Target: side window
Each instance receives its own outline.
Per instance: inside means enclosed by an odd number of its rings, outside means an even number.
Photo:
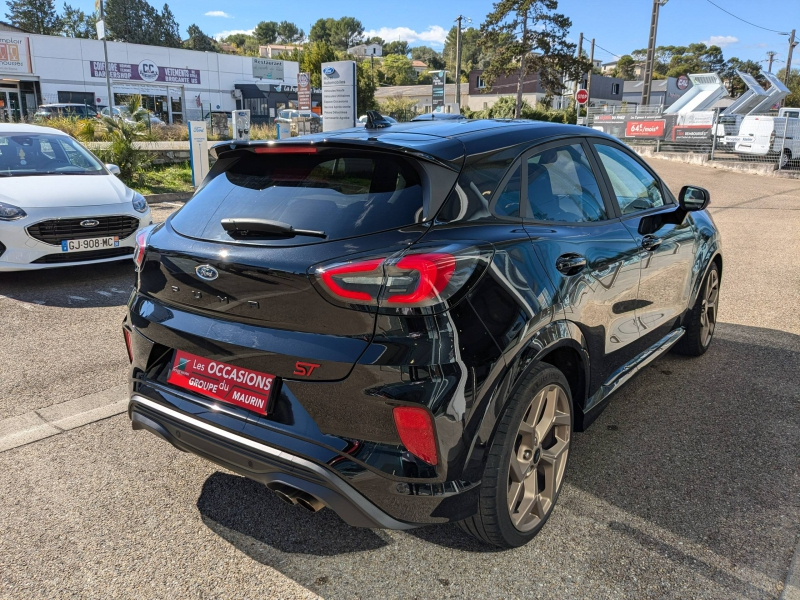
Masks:
[[[527,197],[535,220],[574,223],[602,221],[608,218],[598,184],[583,148],[580,144],[575,144],[547,149],[528,158],[526,162],[527,174]]]
[[[622,214],[626,215],[653,208],[664,206],[665,202],[661,192],[659,183],[647,170],[632,157],[619,149],[604,144],[596,144],[595,146],[610,181]]]
[[[517,166],[514,172],[501,193],[496,198],[493,208],[493,212],[499,216],[516,217],[520,216],[521,168]]]

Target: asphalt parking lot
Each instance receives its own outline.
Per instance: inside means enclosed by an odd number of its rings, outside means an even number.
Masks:
[[[132,431],[125,414],[99,420],[0,453],[0,597],[15,598],[273,598],[438,598],[800,598],[800,569],[800,317],[800,180],[770,178],[651,160],[676,193],[685,182],[707,187],[712,193],[712,214],[724,237],[724,257],[719,324],[713,346],[701,359],[664,356],[622,391],[590,429],[575,438],[564,489],[548,526],[527,547],[502,552],[481,546],[452,525],[402,532],[351,529],[328,510],[312,515],[283,504],[265,488],[170,447],[150,434]],[[3,423],[124,384],[128,363],[119,327],[133,280],[133,266],[127,261],[116,265],[0,275],[0,437]],[[175,207],[161,207],[154,214],[161,220]]]

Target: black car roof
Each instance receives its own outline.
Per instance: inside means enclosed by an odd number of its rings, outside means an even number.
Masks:
[[[424,154],[451,164],[469,156],[524,143],[534,143],[538,141],[558,137],[576,136],[583,137],[590,136],[613,139],[607,135],[584,126],[527,120],[495,119],[463,120],[422,121],[392,124],[386,127],[374,129],[359,127],[302,136],[280,141],[251,141],[248,145],[298,145],[327,143],[392,148]],[[219,156],[228,148],[233,149],[243,144],[224,142],[214,146],[211,150]]]

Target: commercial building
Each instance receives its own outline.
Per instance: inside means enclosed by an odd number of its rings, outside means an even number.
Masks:
[[[295,62],[114,42],[108,42],[109,69],[114,104],[124,103],[131,94],[142,95],[144,105],[167,122],[181,122],[201,118],[210,111],[230,112],[238,108],[248,108],[245,95],[240,88],[248,84],[260,89],[260,105],[269,117],[270,109],[296,100],[296,88],[299,65]],[[60,102],[76,102],[96,106],[107,106],[109,102],[106,80],[106,67],[102,41],[30,34],[13,31],[0,31],[0,120],[18,120],[31,117],[40,104]],[[273,92],[280,95],[270,105],[269,96]]]
[[[431,112],[432,108],[432,85],[426,85],[395,86],[390,86],[378,88],[375,93],[375,99],[379,104],[390,98],[402,98],[412,100],[416,103],[413,108],[417,113],[422,113]],[[445,102],[446,112],[458,112],[454,105],[455,99],[456,84],[452,83],[445,84]],[[469,84],[461,83],[461,95],[462,107],[468,100]]]

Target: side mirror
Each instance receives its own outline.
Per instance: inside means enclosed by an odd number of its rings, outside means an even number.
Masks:
[[[706,189],[695,186],[683,186],[678,197],[680,207],[685,211],[690,212],[704,210],[708,205],[710,201],[710,194]]]
[[[112,174],[116,176],[120,176],[120,169],[117,165],[111,164],[105,164],[106,169]]]

